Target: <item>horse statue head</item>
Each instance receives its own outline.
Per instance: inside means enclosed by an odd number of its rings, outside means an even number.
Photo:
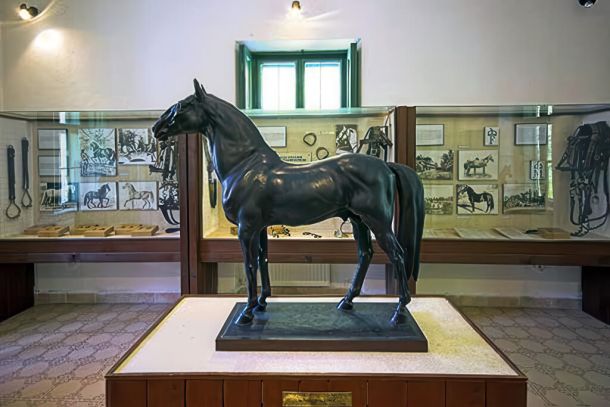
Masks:
[[[195,93],[181,100],[170,107],[163,113],[153,126],[153,133],[156,139],[160,141],[164,141],[169,137],[179,134],[202,132],[201,130],[210,124],[213,114],[206,105],[206,101],[208,94],[195,78],[194,85]]]

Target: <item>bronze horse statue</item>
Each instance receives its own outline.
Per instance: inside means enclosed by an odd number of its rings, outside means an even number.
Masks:
[[[351,220],[358,249],[359,261],[351,286],[337,307],[348,312],[353,308],[353,299],[359,294],[373,254],[370,231],[374,233],[378,243],[393,264],[399,282],[400,294],[398,305],[389,322],[394,325],[404,323],[407,315],[406,306],[411,300],[407,284],[409,277],[418,278],[420,244],[424,222],[424,205],[422,184],[414,171],[403,165],[385,162],[377,158],[360,154],[344,154],[304,165],[287,164],[266,144],[254,123],[233,105],[207,92],[194,79],[195,93],[171,106],[152,127],[155,137],[162,141],[175,134],[202,133],[209,143],[214,169],[222,185],[222,203],[227,219],[238,226],[238,237],[243,253],[247,283],[248,303],[234,322],[239,325],[250,324],[254,317],[253,311],[265,311],[271,291],[268,271],[267,248],[267,227],[280,224],[292,226],[312,224],[333,217]],[[398,190],[398,237],[392,230],[396,199]],[[257,300],[257,268],[261,276],[261,293]]]

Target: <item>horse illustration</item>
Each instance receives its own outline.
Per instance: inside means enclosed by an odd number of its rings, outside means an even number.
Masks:
[[[486,167],[489,162],[495,162],[491,154],[480,160],[477,156],[474,160],[467,160],[463,165],[465,172],[465,176],[471,176],[470,171],[474,170],[473,176],[477,176],[477,168],[481,168],[482,172],[481,176],[486,176]]]
[[[171,106],[156,122],[152,129],[156,138],[162,141],[173,135],[202,133],[209,143],[215,171],[222,184],[222,203],[227,219],[238,227],[238,238],[242,247],[247,284],[248,302],[234,322],[239,325],[250,324],[254,318],[254,311],[265,312],[271,291],[268,271],[267,248],[268,244],[267,227],[274,225],[298,226],[311,224],[334,217],[351,220],[358,249],[359,261],[351,286],[336,308],[347,311],[354,309],[353,298],[360,294],[363,282],[373,254],[371,232],[392,263],[399,282],[400,294],[397,306],[390,319],[392,325],[406,323],[408,314],[406,306],[411,300],[407,282],[412,275],[416,280],[419,272],[419,253],[424,221],[423,187],[415,171],[401,164],[385,162],[378,158],[360,154],[346,153],[304,165],[286,163],[266,144],[254,123],[233,105],[207,92],[194,79],[195,93]],[[257,300],[257,271],[260,267],[262,292]],[[397,237],[392,228],[395,209],[398,217]]]
[[[109,165],[114,165],[116,158],[116,152],[111,148],[105,148],[98,146],[100,145],[93,140],[90,144],[90,148],[92,152],[91,160],[100,164]]]
[[[137,191],[133,184],[129,183],[125,183],[122,187],[122,189],[127,189],[129,197],[124,204],[125,208],[130,201],[133,210],[135,202],[139,200],[143,201],[143,205],[142,209],[152,208],[152,202],[154,199],[154,195],[152,191]]]
[[[457,186],[458,200],[460,195],[466,194],[470,204],[470,208],[468,208],[468,205],[460,204],[461,207],[474,213],[475,209],[475,204],[478,203],[485,202],[486,204],[485,213],[490,213],[494,208],[494,202],[493,195],[487,192],[477,193],[468,185],[463,184]]]
[[[87,206],[89,209],[98,208],[108,208],[110,200],[107,196],[111,189],[108,184],[104,184],[96,191],[90,191],[85,194],[83,201],[83,205]],[[98,199],[98,204],[95,204],[94,200]]]
[[[72,200],[73,200],[76,194],[76,189],[75,185],[69,184],[63,188],[57,189],[51,188],[47,189],[42,192],[41,200],[40,204],[41,208],[54,208],[59,206],[64,207]]]

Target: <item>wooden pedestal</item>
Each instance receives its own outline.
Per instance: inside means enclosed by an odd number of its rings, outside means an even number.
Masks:
[[[526,407],[527,378],[465,317],[442,298],[414,298],[409,308],[430,342],[430,351],[425,353],[353,352],[217,352],[213,347],[215,336],[233,306],[244,298],[222,297],[188,297],[183,298],[154,324],[106,375],[107,407],[133,406],[194,407],[284,407],[285,392],[311,393],[320,398],[323,392],[347,393],[351,401],[350,406],[367,407],[452,407],[456,406]],[[385,298],[362,298],[362,302],[389,301]],[[274,298],[275,301],[304,301],[304,299]],[[314,404],[338,407],[346,404]],[[324,299],[311,297],[311,302]]]

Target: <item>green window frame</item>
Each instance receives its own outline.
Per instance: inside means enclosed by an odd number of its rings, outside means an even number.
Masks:
[[[358,44],[354,42],[346,50],[318,51],[281,52],[251,52],[245,44],[238,43],[237,52],[236,75],[236,104],[239,108],[254,109],[259,109],[261,105],[261,80],[260,76],[261,66],[266,63],[273,63],[290,62],[295,63],[296,71],[296,99],[295,104],[296,108],[303,108],[305,103],[304,96],[305,63],[316,62],[335,61],[340,63],[341,69],[341,107],[360,107],[360,52]]]

